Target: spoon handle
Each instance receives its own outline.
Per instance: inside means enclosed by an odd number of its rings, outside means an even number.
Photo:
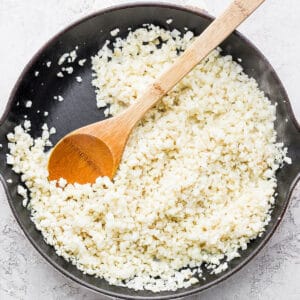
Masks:
[[[171,67],[167,70],[147,88],[135,104],[131,105],[124,113],[127,121],[133,127],[151,107],[155,105],[159,99],[169,91],[173,87],[188,73],[203,59],[214,49],[228,36],[254,11],[266,0],[234,0],[223,13],[223,14],[214,20],[194,41],[174,63]]]

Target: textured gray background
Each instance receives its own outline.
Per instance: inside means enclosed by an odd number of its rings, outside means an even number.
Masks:
[[[126,1],[90,0],[0,0],[0,114],[4,108],[13,85],[24,66],[39,47],[54,34],[68,24],[81,16],[101,7]],[[187,299],[289,299],[300,299],[300,210],[299,206],[300,194],[300,186],[298,185],[286,215],[281,225],[269,243],[254,260],[247,265],[244,269],[216,287]],[[17,299],[106,299],[74,283],[56,271],[42,259],[25,238],[13,217],[8,206],[3,188],[0,184],[0,300]],[[300,31],[299,27],[300,1],[296,0],[281,1],[277,0],[268,0],[255,15],[239,28],[259,47],[275,68],[287,89],[293,105],[296,116],[300,120],[299,84],[300,80]],[[229,0],[196,0],[190,1],[184,0],[172,1],[184,5],[205,5],[209,12],[217,15],[226,5]]]

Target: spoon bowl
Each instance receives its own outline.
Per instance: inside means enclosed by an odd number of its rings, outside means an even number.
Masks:
[[[105,143],[100,139],[90,134],[78,133],[79,134],[74,133],[67,136],[58,143],[53,150],[49,159],[48,165],[49,173],[49,179],[54,180],[61,177],[67,180],[68,183],[78,183],[83,184],[87,182],[94,182],[100,176],[107,176],[111,178],[113,177],[115,171],[113,154]]]

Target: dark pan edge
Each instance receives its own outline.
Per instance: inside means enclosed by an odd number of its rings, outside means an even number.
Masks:
[[[2,174],[0,174],[0,178],[9,201],[8,201],[14,216],[25,235],[34,247],[48,263],[67,277],[84,286],[94,291],[96,291],[111,297],[116,297],[124,299],[174,299],[198,293],[219,283],[228,278],[243,267],[257,255],[273,235],[280,223],[284,215],[289,204],[292,193],[296,185],[300,179],[300,173],[298,173],[290,186],[285,205],[280,215],[280,219],[276,219],[274,226],[262,241],[260,245],[241,264],[234,268],[229,272],[212,282],[208,284],[198,287],[193,290],[179,293],[175,295],[170,295],[162,296],[156,295],[149,297],[127,296],[117,293],[106,291],[89,284],[75,277],[71,273],[67,272],[45,255],[38,245],[30,236],[23,227],[12,204],[13,200],[11,196],[6,182]],[[25,67],[14,86],[3,114],[0,120],[0,126],[4,123],[11,107],[14,96],[25,74],[35,62],[40,54],[59,36],[70,29],[82,22],[101,14],[116,10],[124,9],[132,7],[145,6],[153,6],[169,8],[190,12],[194,13],[209,20],[213,20],[214,18],[199,8],[193,7],[186,7],[175,4],[152,2],[139,2],[137,3],[130,3],[112,6],[98,11],[81,18],[68,26],[55,35],[39,49]],[[233,33],[236,35],[256,50],[261,57],[269,66],[274,75],[275,79],[280,86],[284,94],[289,115],[296,129],[300,134],[300,126],[296,119],[289,100],[287,93],[274,69],[270,64],[262,53],[245,37],[240,33],[236,31]]]

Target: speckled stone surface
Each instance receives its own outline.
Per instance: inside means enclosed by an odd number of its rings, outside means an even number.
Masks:
[[[81,16],[101,7],[126,1],[108,0],[0,0],[0,113],[2,113],[13,85],[24,66],[36,51],[54,34],[68,24]],[[239,299],[282,299],[293,300],[300,299],[300,184],[293,194],[292,200],[282,224],[271,240],[258,256],[242,270],[223,283],[198,295],[186,298],[190,300],[203,299],[213,300],[218,299],[224,300]],[[66,278],[51,267],[36,251],[26,239],[14,219],[8,206],[2,185],[0,185],[0,300],[33,299],[58,299],[73,300],[86,299],[90,300],[103,299],[108,299],[84,288]],[[300,74],[300,31],[299,27],[300,1],[296,0],[283,1],[279,0],[267,1],[256,14],[240,27],[240,31],[250,38],[267,57],[275,68],[283,82],[290,96],[296,116],[300,121],[300,94],[299,90]],[[192,0],[178,0],[173,2],[184,5],[195,5],[204,4],[209,12],[216,15],[225,7],[229,0]]]

